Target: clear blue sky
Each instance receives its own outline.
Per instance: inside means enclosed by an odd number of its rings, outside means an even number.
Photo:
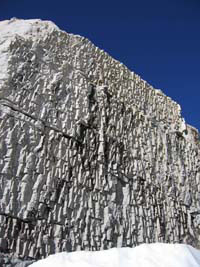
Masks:
[[[1,0],[0,11],[0,20],[8,19],[12,17],[23,18],[39,18],[53,21],[62,29],[68,32],[79,34],[88,38],[96,45],[123,63],[151,84],[156,88],[162,89],[162,91],[180,104],[182,108],[182,115],[186,120],[186,122],[194,126],[200,130],[200,36],[200,0],[102,0],[98,1],[92,0],[82,0],[78,1],[59,0],[55,1],[49,0]]]

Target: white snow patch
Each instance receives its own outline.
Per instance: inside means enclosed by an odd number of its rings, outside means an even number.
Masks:
[[[15,35],[19,35],[25,38],[34,37],[40,37],[45,33],[49,31],[50,32],[54,30],[59,30],[59,29],[53,22],[49,21],[43,21],[39,19],[31,19],[27,20],[17,19],[10,19],[12,20],[8,20],[2,21],[0,23],[0,42],[2,38],[3,39],[6,39],[14,36]]]
[[[91,252],[87,251],[80,251],[68,253],[64,252],[49,256],[46,259],[40,260],[30,265],[30,267],[200,267],[200,251],[188,245],[180,244],[169,244],[155,243],[153,244],[144,244],[134,248],[113,248],[108,250],[102,251]]]
[[[0,24],[0,67],[1,65],[0,72],[0,91],[6,80],[8,80],[8,63],[10,55],[9,49],[11,41],[18,36],[19,36],[25,39],[29,39],[30,37],[33,42],[34,42],[40,39],[44,38],[45,35],[59,29],[53,22],[49,21],[43,21],[39,19],[32,19],[28,20],[16,19],[14,18],[10,20],[1,21]]]

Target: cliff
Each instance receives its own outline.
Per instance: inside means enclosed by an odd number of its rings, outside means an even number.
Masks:
[[[182,242],[198,247],[200,239],[200,141],[198,131],[185,123],[181,115],[180,106],[171,99],[153,87],[83,37],[63,32],[51,22],[38,20],[13,20],[0,22],[0,60],[1,64],[0,75],[0,249],[2,253],[19,257],[37,259],[59,251],[90,250],[106,249],[112,247],[133,246],[146,242],[167,242],[171,243]]]

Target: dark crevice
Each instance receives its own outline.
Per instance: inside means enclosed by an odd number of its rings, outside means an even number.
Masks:
[[[64,132],[63,132],[59,129],[53,126],[49,125],[44,121],[43,120],[36,117],[24,111],[23,111],[17,107],[15,105],[13,102],[6,98],[0,98],[0,100],[4,100],[7,101],[13,105],[10,105],[6,103],[1,103],[1,105],[6,106],[13,110],[14,111],[16,111],[33,120],[41,122],[42,126],[45,128],[47,128],[61,134],[64,138],[71,139],[78,143],[80,145],[82,145],[82,143],[74,137]]]

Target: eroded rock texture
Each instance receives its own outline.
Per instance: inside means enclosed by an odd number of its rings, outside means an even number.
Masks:
[[[23,258],[40,258],[59,251],[90,250],[106,249],[115,246],[132,246],[145,242],[184,242],[197,246],[199,241],[200,211],[200,145],[198,131],[185,123],[180,114],[180,106],[160,91],[154,89],[137,75],[84,38],[61,31],[53,23],[37,20],[13,20],[0,22],[0,60],[1,64],[0,75],[0,251]]]

